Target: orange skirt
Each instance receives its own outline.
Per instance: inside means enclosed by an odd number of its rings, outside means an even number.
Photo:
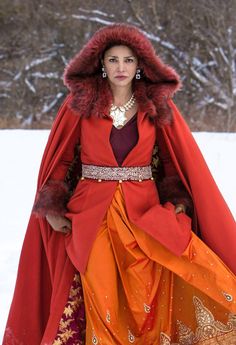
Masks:
[[[118,184],[115,194],[94,242],[85,274],[81,274],[86,314],[86,345],[93,344],[109,345],[120,344],[158,345],[227,344],[236,344],[236,302],[234,298],[236,290],[236,278],[218,257],[193,233],[189,246],[180,258],[171,253],[149,235],[130,222],[127,216],[121,185]]]

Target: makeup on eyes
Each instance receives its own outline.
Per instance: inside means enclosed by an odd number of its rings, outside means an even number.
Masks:
[[[107,56],[108,61],[109,60],[112,59],[119,60],[119,57],[117,56]],[[127,56],[122,58],[125,60],[132,59],[134,62],[135,58],[134,56]]]

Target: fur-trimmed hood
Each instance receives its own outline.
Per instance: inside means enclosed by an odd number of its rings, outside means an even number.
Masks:
[[[112,46],[117,45],[125,45],[131,48],[138,58],[138,63],[143,77],[139,80],[134,80],[133,87],[136,99],[140,110],[146,110],[149,116],[153,117],[157,116],[160,124],[167,123],[171,121],[171,113],[166,101],[180,88],[180,79],[174,69],[163,63],[161,59],[156,54],[154,48],[148,38],[135,27],[130,25],[122,24],[114,24],[98,30],[78,54],[72,59],[66,68],[64,74],[64,82],[73,95],[71,105],[72,109],[78,112],[83,116],[88,116],[92,115],[99,116],[107,115],[112,101],[112,94],[107,80],[102,78],[101,64],[101,60],[105,51]]]

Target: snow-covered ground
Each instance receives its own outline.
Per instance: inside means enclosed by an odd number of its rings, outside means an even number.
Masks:
[[[1,164],[0,175],[0,211],[1,209],[0,224],[1,237],[0,246],[0,339],[2,338],[9,307],[13,292],[16,275],[19,256],[22,243],[33,201],[36,186],[37,174],[41,157],[49,132],[46,130],[0,130],[0,160]],[[236,133],[227,134],[223,133],[193,133],[199,145],[217,183],[223,195],[235,217],[236,217],[236,161],[235,157],[236,147]]]

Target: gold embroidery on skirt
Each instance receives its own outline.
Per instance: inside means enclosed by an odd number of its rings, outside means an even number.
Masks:
[[[78,287],[76,288],[72,286],[71,286],[69,295],[69,299],[64,309],[59,325],[59,329],[56,337],[52,345],[60,345],[67,344],[67,342],[72,340],[71,339],[76,333],[77,332],[72,329],[71,324],[74,320],[74,316],[73,314],[77,309],[81,303],[83,303],[82,299],[77,297],[78,293],[81,288],[82,287]],[[80,275],[76,273],[73,280],[76,284],[80,282]]]
[[[132,331],[128,330],[128,339],[130,343],[134,343],[135,341],[135,336],[130,332]]]
[[[95,334],[93,333],[92,339],[92,343],[93,345],[97,345],[98,344],[98,340]]]
[[[171,340],[169,336],[168,336],[163,332],[161,332],[160,335],[160,345],[171,345]]]
[[[151,311],[151,306],[150,306],[145,303],[144,304],[144,309],[145,313],[150,313]]]
[[[202,302],[198,297],[194,296],[193,301],[195,308],[196,321],[198,326],[195,333],[187,326],[179,320],[177,321],[179,334],[179,343],[172,343],[170,338],[166,334],[162,332],[160,336],[160,344],[164,345],[216,345],[214,344],[223,345],[236,345],[236,314],[229,314],[228,321],[226,325],[221,322],[216,320],[210,310],[205,307]]]
[[[109,324],[111,320],[110,312],[111,311],[107,310],[106,316],[106,320]]]
[[[222,292],[227,301],[232,302],[233,300],[233,296],[223,291],[224,292]]]

